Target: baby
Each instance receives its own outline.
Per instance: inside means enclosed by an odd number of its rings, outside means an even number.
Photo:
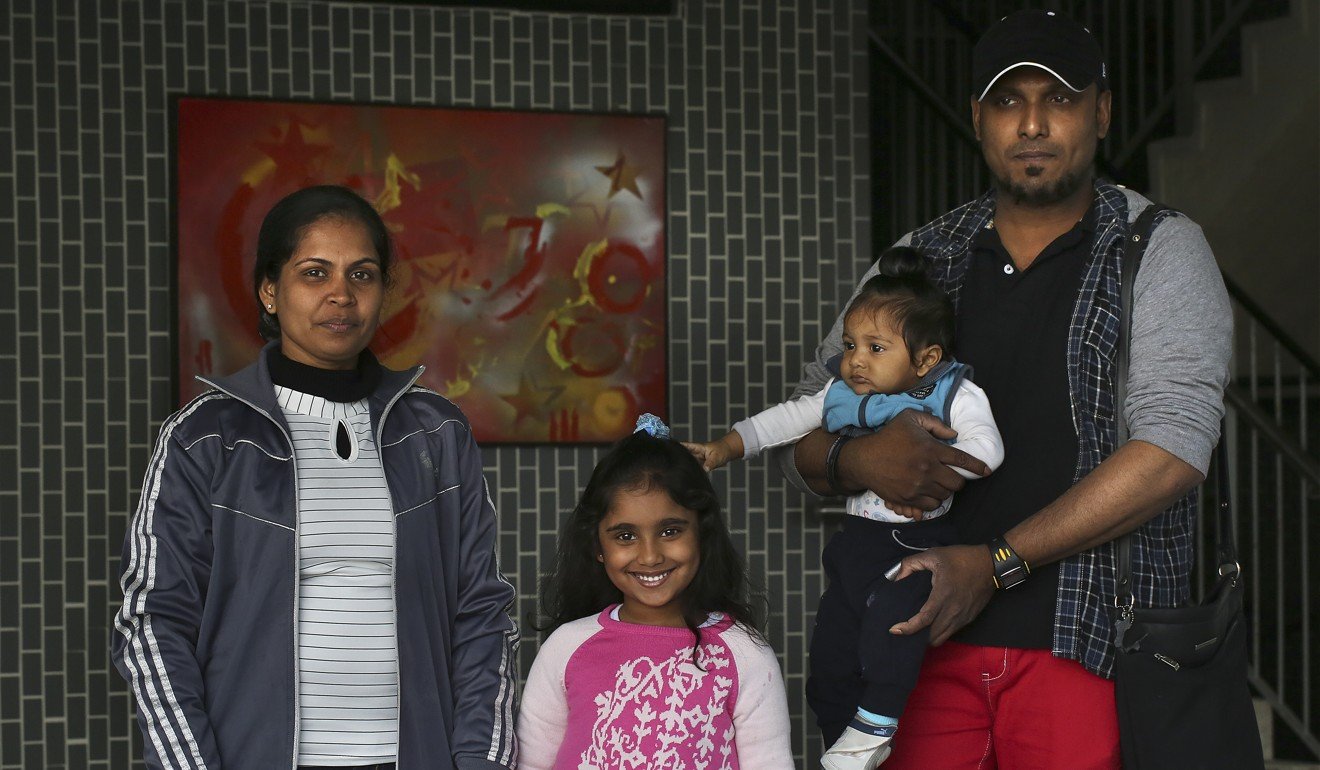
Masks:
[[[993,472],[1003,461],[1004,449],[985,392],[970,380],[971,368],[950,358],[955,316],[951,302],[925,275],[926,260],[915,249],[894,247],[879,257],[879,275],[866,282],[852,301],[844,318],[843,355],[828,362],[834,377],[820,393],[781,403],[734,425],[733,430],[714,442],[684,444],[710,470],[798,440],[819,426],[841,435],[831,452],[834,457],[848,437],[873,432],[906,408],[935,415],[959,433],[954,446],[985,462]],[[829,770],[871,770],[884,761],[929,642],[928,631],[910,636],[892,636],[888,628],[915,615],[930,594],[930,574],[924,571],[893,583],[884,574],[910,553],[955,542],[953,523],[941,518],[950,505],[949,499],[918,522],[896,512],[870,490],[849,497],[844,527],[826,547],[822,561],[831,583],[820,601],[811,648],[811,673],[806,692],[829,748],[821,762]],[[980,478],[962,469],[954,468],[968,479]]]

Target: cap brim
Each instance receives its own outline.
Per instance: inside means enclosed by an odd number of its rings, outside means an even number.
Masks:
[[[1026,66],[1036,67],[1047,72],[1058,80],[1071,90],[1079,93],[1089,86],[1089,83],[1079,88],[1055,69],[1042,63],[1030,61],[1023,61],[1009,65],[991,78],[981,93],[976,97],[977,101],[981,101],[998,80],[1013,69]]]

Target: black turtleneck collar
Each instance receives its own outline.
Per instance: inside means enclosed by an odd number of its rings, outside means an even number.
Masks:
[[[287,357],[276,347],[270,351],[267,362],[272,382],[277,385],[334,402],[356,402],[370,396],[380,383],[383,368],[372,353],[365,349],[360,353],[357,365],[354,369],[342,370],[323,369],[294,361]]]

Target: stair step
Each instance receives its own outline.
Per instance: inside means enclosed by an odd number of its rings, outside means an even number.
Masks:
[[[1282,128],[1292,113],[1304,112],[1307,108],[1304,100],[1292,104],[1280,103],[1279,84],[1292,83],[1297,88],[1316,79],[1314,73],[1298,72],[1295,62],[1311,59],[1315,50],[1313,40],[1299,32],[1268,43],[1261,41],[1243,45],[1243,77],[1196,85],[1198,144],[1204,148],[1229,146],[1244,134],[1242,115],[1258,108],[1271,110],[1270,128],[1257,125],[1257,135],[1263,143],[1268,140],[1275,127]],[[1266,129],[1262,137],[1260,128]]]
[[[1279,18],[1249,23],[1242,28],[1242,68],[1239,76],[1200,81],[1194,85],[1196,108],[1192,132],[1185,136],[1171,137],[1151,143],[1162,160],[1171,163],[1203,163],[1206,147],[1224,146],[1225,134],[1230,145],[1240,131],[1239,120],[1233,116],[1253,113],[1242,106],[1253,101],[1271,104],[1277,118],[1279,84],[1293,82],[1299,77],[1306,79],[1309,74],[1296,72],[1293,62],[1310,60],[1317,45],[1313,9],[1306,8],[1307,0],[1293,4],[1293,12]]]
[[[1320,770],[1320,764],[1307,760],[1278,759],[1273,756],[1275,748],[1274,735],[1274,714],[1268,702],[1261,698],[1253,698],[1256,719],[1260,732],[1266,770]]]

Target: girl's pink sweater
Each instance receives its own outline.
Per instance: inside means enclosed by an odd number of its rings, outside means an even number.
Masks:
[[[640,625],[612,619],[613,605],[598,615],[571,622],[557,629],[541,647],[527,681],[519,717],[520,770],[638,770],[649,769],[684,770],[791,769],[790,731],[784,687],[775,653],[726,617],[703,628],[697,666],[692,660],[693,635],[688,629]]]

